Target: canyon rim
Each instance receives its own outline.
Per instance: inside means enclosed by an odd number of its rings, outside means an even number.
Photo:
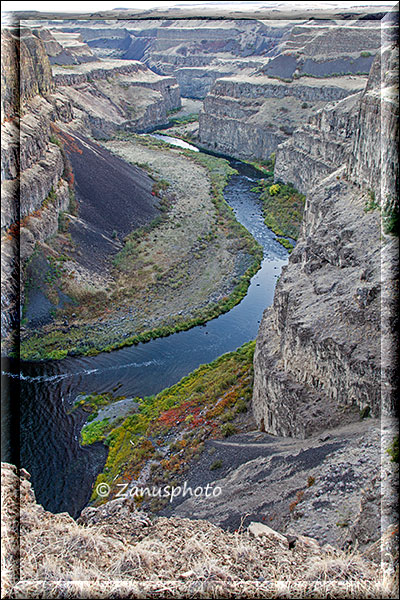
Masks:
[[[2,424],[5,441],[2,448],[3,594],[4,598],[155,598],[396,597],[398,566],[397,300],[398,289],[398,8],[393,4],[311,3],[305,8],[292,3],[204,3],[193,6],[165,5],[144,10],[126,8],[82,13],[75,2],[68,13],[29,11],[5,14],[2,34]]]

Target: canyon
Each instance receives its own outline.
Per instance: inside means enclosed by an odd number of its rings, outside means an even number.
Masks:
[[[2,76],[3,104],[3,133],[7,149],[2,155],[3,163],[2,242],[4,247],[3,276],[5,287],[2,291],[2,334],[6,338],[20,313],[15,300],[19,269],[23,270],[34,251],[36,242],[43,242],[58,231],[60,213],[74,211],[74,177],[69,160],[57,136],[61,128],[70,127],[72,132],[76,129],[87,135],[106,136],[111,132],[146,129],[167,122],[167,112],[180,106],[179,89],[174,79],[158,76],[136,61],[109,63],[87,62],[61,69],[61,73],[53,73],[41,37],[26,29],[20,39],[21,65],[21,97],[13,96],[13,57],[16,51],[17,37],[10,31],[3,35],[4,55],[11,60],[9,64],[5,61]],[[155,203],[151,195],[150,179],[145,172],[136,170],[139,186],[146,188],[147,217],[136,219],[135,225],[148,222],[156,212],[150,208]],[[23,305],[25,277],[20,280],[20,300]],[[47,44],[50,37],[47,33]]]
[[[204,366],[155,396],[132,399],[132,410],[110,418],[116,395],[79,395],[77,408],[90,413],[81,432],[81,443],[102,442],[109,446],[108,459],[93,488],[131,476],[131,484],[151,485],[170,477],[175,485],[218,485],[224,492],[216,499],[183,498],[169,506],[95,496],[76,522],[68,514],[53,515],[37,504],[27,472],[4,464],[7,543],[13,548],[17,487],[22,504],[23,540],[40,545],[58,530],[66,543],[79,546],[87,580],[93,579],[99,547],[117,559],[118,569],[101,562],[108,583],[126,575],[135,592],[155,598],[168,578],[185,582],[170,592],[195,594],[266,593],[267,569],[280,569],[289,556],[293,576],[319,583],[332,577],[333,560],[351,585],[365,575],[366,587],[350,594],[386,593],[377,565],[383,557],[393,571],[397,521],[398,461],[391,460],[395,446],[397,374],[396,370],[398,271],[398,53],[395,12],[378,16],[365,13],[323,21],[308,19],[184,19],[169,17],[112,20],[108,14],[93,20],[26,19],[19,39],[12,29],[3,32],[2,128],[6,143],[2,158],[2,335],[6,355],[18,340],[24,360],[87,356],[156,337],[205,322],[238,303],[260,265],[260,248],[234,219],[222,193],[234,170],[225,158],[175,148],[143,134],[172,124],[174,115],[188,115],[186,99],[204,100],[197,121],[182,126],[197,148],[255,164],[261,176],[272,167],[268,186],[292,184],[306,197],[299,237],[278,279],[271,305],[264,312],[255,341]],[[56,550],[52,566],[41,549],[37,563],[24,556],[23,569],[27,580],[45,579],[48,598],[67,588],[63,556]],[[33,598],[42,584],[19,582],[10,565],[10,585]],[[159,560],[162,553],[166,566],[158,582],[142,583]],[[244,570],[238,578],[218,563],[223,555]],[[18,95],[13,64],[19,48],[22,84]],[[79,568],[76,557],[68,555],[69,579],[75,581]],[[361,549],[354,566],[344,553],[347,548]],[[183,540],[186,544],[177,569],[170,567]],[[257,589],[242,591],[252,577],[258,580]],[[332,566],[318,574],[311,570],[321,563]],[[263,568],[254,568],[260,554],[264,557]]]

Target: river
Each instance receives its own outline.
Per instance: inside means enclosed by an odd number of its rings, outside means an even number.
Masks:
[[[246,227],[263,247],[264,255],[261,268],[252,279],[246,296],[240,303],[228,312],[202,326],[167,337],[93,357],[73,357],[58,361],[8,363],[3,373],[5,398],[5,424],[10,416],[10,407],[17,425],[11,432],[11,448],[19,448],[19,464],[31,473],[31,480],[39,503],[52,512],[67,512],[76,517],[88,502],[95,479],[104,466],[108,450],[101,444],[83,448],[79,444],[80,431],[86,417],[78,411],[69,412],[78,394],[111,392],[119,385],[117,394],[129,397],[152,395],[173,384],[202,364],[213,360],[222,354],[233,350],[250,340],[255,339],[264,309],[272,303],[276,281],[288,259],[287,250],[277,242],[275,234],[264,225],[260,200],[251,190],[260,174],[249,165],[233,160],[230,164],[240,172],[232,176],[224,192],[225,199],[233,209],[237,219]],[[8,446],[3,453],[3,460],[12,460],[12,452]]]

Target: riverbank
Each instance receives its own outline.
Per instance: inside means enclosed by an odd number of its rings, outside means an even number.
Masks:
[[[134,231],[121,239],[117,232],[108,235],[107,244],[98,247],[97,268],[88,261],[88,248],[81,248],[82,235],[76,235],[76,220],[69,216],[70,225],[45,250],[46,260],[55,265],[56,277],[50,277],[45,295],[56,303],[53,307],[54,319],[42,326],[27,329],[21,335],[21,357],[25,360],[58,359],[68,355],[91,355],[163,336],[201,324],[229,310],[245,296],[251,278],[261,265],[262,250],[245,228],[238,223],[223,197],[223,190],[234,171],[226,160],[203,154],[175,149],[146,136],[130,135],[126,138],[104,143],[105,148],[128,163],[137,165],[148,173],[153,181],[152,193],[159,202],[160,215],[148,225]],[[59,303],[60,292],[64,301]]]
[[[251,415],[250,404],[252,395],[253,373],[252,362],[255,342],[248,342],[236,351],[223,355],[211,363],[201,366],[175,385],[154,396],[132,399],[128,408],[128,402],[111,394],[79,398],[75,408],[91,412],[81,432],[81,442],[85,445],[102,442],[109,448],[107,460],[102,473],[98,475],[92,494],[92,500],[96,505],[117,496],[121,485],[126,484],[130,486],[137,484],[164,486],[176,483],[189,468],[190,463],[199,459],[204,449],[204,441],[211,439],[224,439],[236,433],[241,433],[254,429],[255,425]],[[154,511],[163,507],[168,503],[168,499],[136,497],[136,502]],[[216,459],[210,467],[212,471],[219,471],[223,465]],[[98,492],[105,483],[108,493],[104,495]],[[109,408],[107,415],[104,407]]]

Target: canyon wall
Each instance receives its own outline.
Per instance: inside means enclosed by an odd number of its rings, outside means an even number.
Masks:
[[[275,167],[274,171],[275,179],[292,183],[299,191],[306,193],[310,190],[335,169],[343,164],[351,152],[353,135],[358,121],[358,110],[362,92],[358,92],[342,100],[328,104],[309,118],[308,122],[295,130],[294,135],[276,148]]]
[[[295,129],[306,123],[328,102],[341,100],[362,90],[375,54],[379,51],[381,40],[379,22],[367,19],[363,20],[331,20],[328,24],[311,21],[296,24],[292,23],[272,52],[261,61],[231,76],[223,75],[221,79],[216,79],[204,101],[204,110],[199,114],[199,139],[201,144],[210,149],[244,159],[268,159],[280,144],[289,140]],[[328,174],[323,162],[334,152],[334,148],[325,148],[326,156],[321,158],[315,166],[316,175]],[[310,133],[305,131],[300,142],[304,152],[308,153]],[[340,111],[349,111],[349,104],[344,104],[338,109],[337,118],[340,126]],[[318,131],[321,124],[314,120],[314,131]],[[337,132],[340,139],[343,133]]]
[[[365,78],[352,76],[332,78],[321,81],[317,79],[304,77],[291,81],[282,81],[259,74],[242,74],[234,77],[226,77],[216,81],[204,102],[204,107],[199,116],[199,142],[207,148],[245,160],[260,159],[268,159],[278,146],[291,138],[293,131],[312,116],[315,112],[329,102],[341,100],[362,90],[366,82]]]
[[[20,269],[32,254],[37,240],[42,240],[57,231],[59,211],[67,209],[69,202],[68,184],[64,178],[66,164],[61,148],[52,141],[50,125],[54,120],[69,121],[72,117],[71,105],[52,96],[55,88],[50,65],[43,43],[30,30],[23,30],[20,38],[18,32],[4,30],[2,34],[4,61],[2,73],[2,116],[2,208],[1,212],[2,278],[2,293],[1,297],[2,313],[2,336],[7,337],[13,327],[18,324],[19,315],[18,302],[23,296],[23,283],[20,279]],[[20,73],[13,62],[19,55]]]
[[[255,372],[253,410],[258,426],[267,432],[288,436],[305,437],[336,424],[359,417],[359,411],[379,416],[383,407],[388,413],[394,409],[393,387],[395,383],[394,365],[381,360],[382,334],[390,343],[395,298],[381,291],[382,285],[393,293],[398,240],[385,224],[384,203],[379,207],[380,188],[388,189],[394,198],[398,189],[398,167],[393,161],[398,139],[398,108],[394,92],[397,64],[397,47],[389,45],[382,52],[385,68],[381,69],[379,55],[374,61],[365,91],[324,109],[314,117],[308,125],[294,132],[293,139],[277,149],[277,175],[285,181],[293,181],[308,193],[300,238],[277,285],[273,306],[265,311],[258,334],[254,362]]]
[[[150,130],[167,122],[169,111],[179,108],[181,104],[179,87],[174,77],[163,77],[154,73],[139,61],[113,60],[93,62],[65,67],[53,66],[53,73],[58,95],[68,100],[74,108],[75,118],[80,120],[94,137],[106,138],[117,130],[142,131]]]
[[[167,112],[180,106],[179,87],[173,77],[163,77],[151,72],[146,66],[136,61],[113,61],[85,60],[89,53],[82,50],[83,43],[78,41],[79,52],[84,60],[63,66],[51,66],[48,51],[68,61],[71,57],[62,50],[48,31],[23,29],[19,32],[5,29],[2,33],[2,137],[2,209],[1,213],[2,241],[2,335],[5,340],[19,320],[19,305],[24,299],[24,267],[34,251],[37,243],[43,242],[58,231],[60,212],[70,212],[74,194],[73,173],[59,137],[58,131],[81,131],[95,137],[107,137],[119,129],[134,131],[146,130],[167,122]]]
[[[274,55],[279,45],[293,26],[289,22],[230,19],[217,20],[213,19],[172,19],[113,21],[96,22],[87,27],[78,22],[74,24],[69,23],[62,26],[62,32],[77,33],[100,58],[136,59],[143,62],[154,71],[162,75],[173,75],[179,83],[182,96],[201,99],[205,97],[215,80],[220,77],[234,74],[246,68],[260,68],[266,63],[266,56]]]
[[[280,46],[280,54],[264,66],[263,71],[267,76],[290,78],[306,75],[317,77],[325,77],[333,75],[358,74],[368,74],[375,55],[379,50],[381,43],[380,23],[368,16],[363,19],[336,20],[332,19],[324,23],[317,23],[311,20],[307,22],[294,25],[289,34]]]

